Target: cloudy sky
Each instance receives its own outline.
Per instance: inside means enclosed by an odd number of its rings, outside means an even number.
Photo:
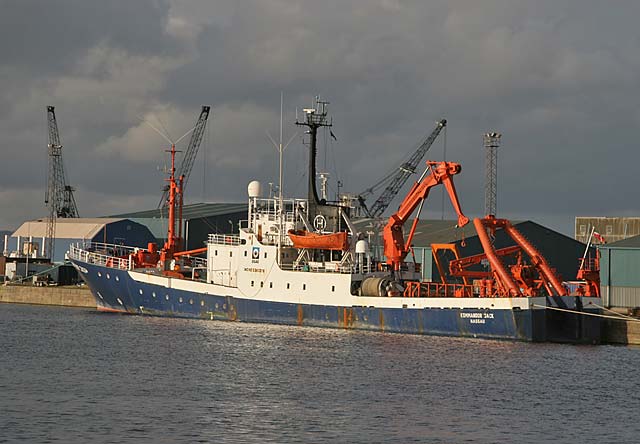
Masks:
[[[311,106],[315,94],[329,101],[337,141],[322,139],[317,163],[331,174],[330,188],[335,192],[337,179],[344,183],[343,191],[361,192],[400,163],[443,117],[449,121],[446,138],[442,133],[426,157],[439,161],[445,156],[464,165],[456,183],[467,216],[482,216],[484,205],[484,152],[481,134],[495,130],[503,134],[498,161],[498,216],[516,219],[531,219],[571,235],[575,215],[638,215],[636,193],[637,184],[640,71],[640,3],[634,1],[604,2],[592,0],[568,1],[448,1],[343,0],[169,1],[3,0],[0,18],[0,124],[2,158],[0,180],[0,229],[13,229],[26,219],[47,216],[44,200],[47,171],[46,105],[56,106],[66,172],[83,218],[156,207],[161,191],[167,143],[142,120],[164,128],[173,141],[192,128],[203,104],[213,107],[207,132],[190,180],[188,201],[245,201],[247,183],[254,178],[266,183],[277,181],[277,153],[267,134],[278,139],[281,91],[284,96],[284,139],[294,138],[285,153],[285,192],[303,196],[307,154],[300,129],[293,125],[296,110]],[[441,197],[437,192],[425,206],[427,217],[441,217]]]

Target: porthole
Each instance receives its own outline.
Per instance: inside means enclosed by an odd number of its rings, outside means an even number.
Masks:
[[[287,283],[287,284],[286,288],[289,289],[290,289],[290,283]]]
[[[264,253],[264,258],[267,258],[267,252]]]
[[[156,293],[154,292],[152,292],[152,297],[155,298],[156,298]]]
[[[254,281],[251,281],[251,287],[255,286],[254,285]]]
[[[104,299],[100,292],[98,290],[97,294],[99,297],[99,298],[103,300]]]
[[[165,298],[168,302],[169,298],[169,295],[167,295],[169,294],[165,295]]]
[[[231,257],[233,257],[233,253],[231,250],[229,253],[230,258]]]
[[[263,286],[264,282],[262,280],[260,283],[260,287],[263,288]]]
[[[333,292],[335,292],[335,285],[332,285],[331,290]]]
[[[204,300],[201,300],[200,303],[201,306],[204,307]]]
[[[194,303],[193,299],[189,299],[189,304],[192,305],[193,305],[193,301]]]
[[[302,289],[305,290],[306,290],[306,284],[303,284]]]
[[[269,288],[273,288],[273,282],[270,282],[269,284]]]
[[[115,278],[116,281],[119,281],[119,276],[116,275]]]
[[[139,294],[142,295],[143,294],[143,290],[141,289],[139,289]]]
[[[183,302],[183,298],[181,297],[179,297],[179,303],[182,303]]]
[[[102,274],[99,270],[97,273],[98,277],[102,277]]]
[[[120,298],[117,298],[117,302],[121,305],[123,305],[123,303]]]
[[[106,278],[109,279],[110,279],[110,274],[108,273],[106,273]]]
[[[325,319],[328,320],[329,320],[329,315],[327,312],[325,315]]]
[[[368,321],[368,317],[365,315],[364,314],[363,319],[364,321]]]
[[[216,310],[219,309],[219,304],[217,303],[215,303],[215,308]]]
[[[226,310],[227,306],[226,307],[226,303],[222,305],[222,309],[225,310]]]
[[[248,254],[246,250],[245,249],[244,253],[245,258]]]

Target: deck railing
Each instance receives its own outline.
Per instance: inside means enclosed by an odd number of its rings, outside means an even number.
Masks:
[[[70,246],[68,253],[69,258],[74,259],[93,264],[122,269],[130,269],[132,264],[129,256],[133,254],[138,250],[135,248],[112,244],[89,242],[81,242]]]

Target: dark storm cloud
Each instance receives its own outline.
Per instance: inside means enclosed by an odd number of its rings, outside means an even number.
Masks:
[[[448,118],[447,158],[464,164],[457,183],[466,212],[478,216],[483,208],[484,156],[481,134],[492,129],[504,133],[499,155],[499,213],[512,218],[537,220],[568,231],[576,214],[629,214],[638,210],[625,191],[635,188],[636,136],[640,115],[633,92],[639,88],[640,35],[635,22],[640,12],[637,2],[557,1],[358,1],[294,2],[274,0],[202,2],[9,2],[0,19],[1,80],[0,127],[7,150],[2,185],[0,203],[16,206],[16,214],[2,214],[0,225],[14,226],[22,216],[42,214],[38,200],[44,185],[44,106],[51,103],[59,109],[66,164],[83,215],[115,213],[155,205],[162,178],[156,167],[163,164],[163,140],[138,119],[138,115],[158,125],[158,117],[174,139],[192,127],[202,104],[213,105],[208,138],[191,179],[192,198],[244,201],[247,181],[256,178],[266,183],[276,178],[276,155],[264,131],[277,135],[280,91],[285,94],[285,138],[296,132],[294,110],[309,106],[316,93],[329,100],[338,142],[321,142],[320,165],[326,158],[333,182],[340,177],[348,191],[360,192],[399,163],[429,133],[438,119]],[[300,132],[285,154],[287,189],[298,190],[303,186],[306,155]],[[442,135],[427,156],[439,160],[444,154]],[[439,216],[439,199],[426,205],[428,214]],[[209,173],[203,190],[205,148]]]
[[[65,0],[50,2],[39,0],[4,1],[0,18],[0,50],[13,69],[25,70],[31,76],[48,77],[68,70],[79,57],[85,55],[88,49],[98,44],[124,49],[129,53],[148,54],[171,52],[175,47],[165,33],[169,7],[168,2],[155,0],[149,1],[99,1]]]

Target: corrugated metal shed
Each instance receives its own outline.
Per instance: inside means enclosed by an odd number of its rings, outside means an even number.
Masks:
[[[636,308],[640,306],[640,236],[636,236],[621,241],[600,246],[601,258],[600,262],[601,290],[604,302],[607,306]]]
[[[580,216],[575,218],[575,239],[586,243],[593,227],[598,233],[604,237],[607,243],[616,242],[634,236],[640,235],[640,217],[607,217],[585,216]]]
[[[55,233],[56,238],[73,239],[91,239],[99,232],[104,229],[105,225],[123,220],[122,218],[56,218]],[[47,219],[39,219],[34,221],[25,221],[12,235],[13,238],[18,236],[25,237],[31,236],[35,238],[47,237]]]

